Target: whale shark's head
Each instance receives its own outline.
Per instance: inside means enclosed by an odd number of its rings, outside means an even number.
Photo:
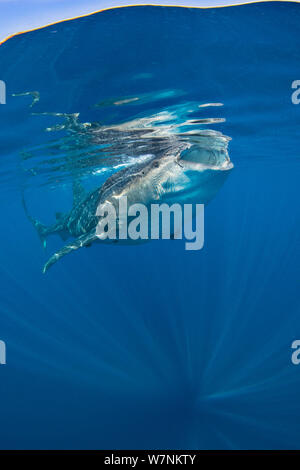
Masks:
[[[165,191],[162,197],[165,202],[194,203],[201,203],[206,204],[215,196],[223,184],[233,166],[228,153],[228,143],[230,139],[222,134],[214,131],[206,131],[206,133],[195,135],[189,135],[189,139],[184,142],[184,148],[178,148],[177,154],[174,157],[173,165],[166,167],[165,175],[162,175],[162,179],[161,184]]]
[[[149,156],[148,160],[141,162],[124,172],[126,181],[122,194],[126,194],[130,203],[141,202],[145,203],[162,202],[169,204],[177,203],[206,204],[216,195],[233,167],[227,151],[229,138],[220,133],[213,131],[207,131],[196,134],[183,134],[170,139],[169,146],[160,156]]]

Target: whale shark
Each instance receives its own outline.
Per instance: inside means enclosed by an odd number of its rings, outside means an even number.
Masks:
[[[65,214],[57,213],[55,223],[48,227],[32,217],[29,213],[23,196],[23,204],[27,216],[36,229],[44,247],[48,236],[54,234],[59,234],[64,241],[71,236],[73,239],[50,257],[43,267],[43,273],[64,256],[82,247],[88,247],[95,243],[112,243],[110,239],[101,240],[96,230],[101,216],[97,215],[99,206],[109,203],[114,206],[118,218],[118,202],[120,198],[126,196],[129,205],[138,203],[148,206],[153,203],[180,204],[207,204],[216,194],[224,182],[233,166],[228,154],[227,145],[229,138],[220,133],[215,132],[201,135],[201,144],[194,136],[187,141],[178,137],[170,141],[170,146],[159,155],[149,155],[141,161],[135,163],[114,173],[99,187],[87,193],[78,179],[73,180],[73,205],[70,211]],[[113,243],[128,243],[129,240],[121,240],[117,238]],[[217,141],[222,141],[222,145],[215,145]],[[129,243],[139,243],[138,239]],[[207,142],[203,146],[203,137]],[[214,142],[214,146],[207,143]]]

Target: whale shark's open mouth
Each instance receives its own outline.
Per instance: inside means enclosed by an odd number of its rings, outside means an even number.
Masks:
[[[196,145],[192,145],[189,149],[183,151],[180,157],[180,163],[184,168],[196,171],[213,170],[219,170],[224,171],[232,169],[233,165],[228,155],[227,150],[224,149],[220,150],[205,148]]]
[[[185,168],[193,170],[203,171],[208,169],[213,170],[228,170],[234,167],[230,160],[227,149],[230,138],[218,132],[212,131],[201,132],[190,134],[186,133],[185,137],[189,143],[189,147],[181,152],[180,158],[180,162]]]

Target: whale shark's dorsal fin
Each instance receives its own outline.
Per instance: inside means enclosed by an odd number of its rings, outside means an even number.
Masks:
[[[89,246],[91,243],[97,239],[96,231],[94,229],[92,232],[82,235],[70,243],[66,245],[60,250],[53,255],[52,256],[47,262],[44,266],[43,270],[43,274],[44,273],[56,262],[62,257],[71,252],[85,246]]]
[[[86,192],[84,188],[80,182],[78,180],[74,180],[72,184],[73,194],[73,207],[74,207],[81,203],[86,197]]]

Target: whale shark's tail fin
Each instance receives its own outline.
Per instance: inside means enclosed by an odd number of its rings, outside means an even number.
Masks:
[[[59,232],[63,230],[63,215],[59,214],[57,214],[57,223],[52,226],[47,226],[41,223],[41,222],[34,218],[30,215],[25,201],[24,194],[22,194],[22,202],[23,206],[26,216],[28,219],[36,229],[39,237],[41,241],[43,248],[46,248],[46,240],[47,236],[54,233]]]
[[[24,195],[22,195],[22,202],[23,206],[26,216],[28,219],[36,229],[40,239],[43,247],[46,248],[46,239],[48,232],[48,227],[32,217],[29,213],[28,210],[25,200]]]

